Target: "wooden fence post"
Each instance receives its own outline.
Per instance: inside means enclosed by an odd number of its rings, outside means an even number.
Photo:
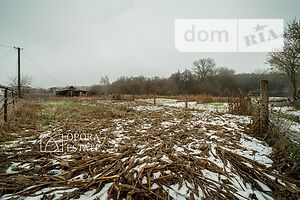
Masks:
[[[261,80],[260,87],[261,107],[260,105],[260,131],[262,134],[266,134],[268,132],[269,122],[269,112],[268,103],[269,99],[268,90],[268,80]]]
[[[247,108],[247,114],[252,114],[253,106],[252,105],[252,101],[250,97],[248,97],[246,98]]]
[[[188,108],[188,102],[187,95],[185,95],[185,108]]]
[[[4,108],[3,106],[4,110],[4,122],[7,122],[7,108],[8,104],[7,106],[8,102],[7,104],[8,93],[8,89],[5,89],[4,96]]]
[[[15,98],[14,91],[11,92],[13,107],[15,104]]]
[[[156,94],[154,92],[154,105],[156,105]]]

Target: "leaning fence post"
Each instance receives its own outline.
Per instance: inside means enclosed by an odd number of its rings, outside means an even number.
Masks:
[[[260,112],[260,132],[264,134],[268,132],[269,122],[269,114],[268,103],[269,99],[268,90],[268,80],[261,80],[260,87],[260,95],[261,99]]]
[[[4,106],[3,104],[4,108],[4,122],[7,122],[7,103],[8,93],[8,89],[5,89],[4,94]]]

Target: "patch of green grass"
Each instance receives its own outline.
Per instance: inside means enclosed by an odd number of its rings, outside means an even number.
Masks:
[[[111,110],[113,113],[118,114],[124,113],[124,111],[118,108],[114,107],[112,107]]]
[[[72,118],[81,116],[85,111],[90,110],[95,108],[97,106],[94,104],[89,102],[79,101],[75,101],[67,99],[65,100],[54,100],[46,101],[48,100],[39,101],[40,106],[41,104],[41,109],[39,113],[39,119],[41,127],[44,127],[59,121]]]
[[[221,108],[225,107],[225,103],[217,102],[213,103],[203,103],[203,105],[207,105],[211,107],[217,108]]]
[[[69,120],[81,120],[98,119],[103,120],[109,118],[120,118],[134,114],[134,111],[126,106],[118,106],[111,104],[102,104],[96,103],[92,101],[83,101],[79,99],[59,99],[57,100],[50,100],[46,101],[44,100],[39,102],[41,108],[39,112],[39,121],[38,119],[40,129],[44,130],[49,128],[49,125],[55,125],[61,122]]]
[[[225,104],[226,103],[216,102],[214,103],[207,103],[205,104],[216,106],[224,106]]]

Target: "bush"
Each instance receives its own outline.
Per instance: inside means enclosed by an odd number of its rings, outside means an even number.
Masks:
[[[300,101],[299,100],[295,100],[297,101],[292,102],[292,105],[295,109],[300,110]]]
[[[287,132],[281,131],[284,130],[280,127],[280,123],[276,123],[276,125],[270,122],[269,128],[267,134],[262,134],[260,131],[259,119],[259,115],[253,115],[252,119],[252,123],[246,129],[249,135],[251,135],[259,139],[263,140],[274,149],[271,155],[274,162],[273,168],[282,173],[286,174],[287,176],[300,181],[300,145],[291,141],[288,136]]]
[[[252,105],[251,100],[250,98],[245,96],[241,91],[240,94],[238,97],[232,97],[227,99],[228,105],[229,113],[237,115],[251,115]]]
[[[38,104],[30,102],[31,101],[19,101],[15,106],[15,107],[11,106],[9,107],[8,111],[8,122],[6,123],[2,122],[0,125],[0,140],[4,140],[10,137],[8,133],[19,131],[23,129],[37,129],[38,111],[40,107]]]

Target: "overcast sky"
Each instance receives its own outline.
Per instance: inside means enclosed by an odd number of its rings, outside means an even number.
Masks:
[[[223,66],[235,69],[238,72],[252,72],[256,69],[266,69],[265,59],[266,53],[181,53],[176,50],[174,42],[174,19],[179,18],[250,18],[283,19],[287,22],[295,17],[300,18],[300,0],[294,0],[210,0],[205,1],[169,0],[76,0],[0,0],[0,44],[23,47],[22,56],[22,73],[31,76],[35,87],[46,87],[72,85],[89,85],[96,84],[102,76],[107,75],[111,81],[122,75],[129,76],[143,75],[147,77],[157,76],[166,77],[178,70],[183,70],[192,66],[193,61],[199,58],[213,57],[219,67]],[[7,84],[7,77],[16,74],[17,66],[17,54],[16,50],[0,46],[0,84]]]

